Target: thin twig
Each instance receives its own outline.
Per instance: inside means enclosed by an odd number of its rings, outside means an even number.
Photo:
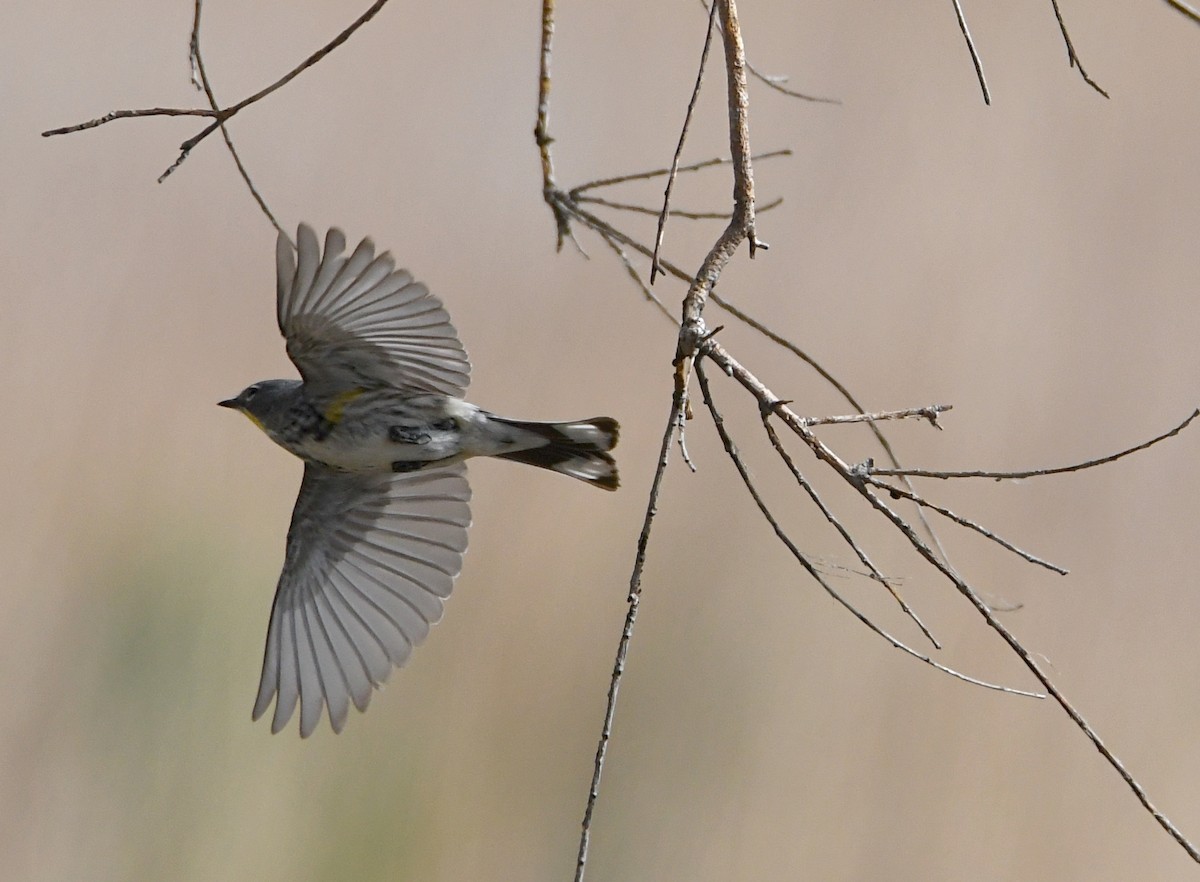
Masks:
[[[976,74],[982,93],[985,104],[990,106],[991,102],[990,95],[980,58],[966,22],[965,16],[959,0],[952,0],[960,31],[964,37]]]
[[[665,232],[665,227],[669,212],[671,194],[677,174],[682,153],[702,84],[711,46],[717,8],[715,3],[710,10],[706,25],[706,32],[694,87],[688,103],[683,124],[681,128],[664,190],[662,207],[658,219],[649,278],[649,284],[653,286],[660,271],[659,256]]]
[[[673,324],[678,326],[678,321],[673,314],[666,306],[653,292],[643,279],[626,252],[614,238],[603,231],[597,230],[602,239],[618,257],[630,277],[642,292],[646,299],[653,303],[666,318]]]
[[[1076,68],[1085,82],[1105,98],[1110,98],[1109,94],[1094,81],[1086,72],[1081,63],[1075,50],[1059,6],[1059,0],[1051,0],[1056,19],[1067,50],[1069,65]]]
[[[620,683],[624,675],[628,650],[639,609],[642,590],[641,586],[652,525],[657,513],[658,500],[663,480],[668,464],[671,445],[684,405],[684,398],[677,391],[673,394],[670,412],[660,446],[656,470],[651,485],[642,527],[638,540],[627,599],[628,607],[616,654],[608,691],[605,712],[594,761],[593,774],[582,823],[575,876],[575,882],[583,882],[590,843],[592,821],[611,735]]]
[[[921,469],[881,469],[870,467],[866,469],[866,473],[873,476],[904,476],[946,479],[959,478],[985,478],[995,480],[1014,480],[1080,471],[1110,463],[1153,446],[1180,433],[1200,415],[1200,410],[1195,410],[1180,423],[1173,428],[1147,441],[1115,453],[1099,458],[1064,466],[1023,471],[1006,472],[977,470],[957,471],[940,471]]]
[[[688,468],[693,474],[697,473],[697,469],[689,454],[686,442],[686,424],[688,417],[684,410],[681,410],[678,417],[677,431],[676,436],[682,460]]]
[[[587,182],[571,189],[569,195],[577,200],[579,195],[587,190],[630,182],[650,179],[670,174],[672,168],[661,168],[653,170],[621,175]],[[682,166],[675,170],[679,174],[696,172],[717,166],[730,164],[734,161],[727,157],[718,157]],[[793,151],[786,148],[753,155],[754,162],[793,155]]]
[[[193,82],[203,91],[212,109],[219,117],[220,110],[205,69],[200,46],[200,30],[203,0],[194,0],[194,19],[189,44],[189,57],[192,69]],[[220,126],[223,139],[240,175],[260,208],[281,236],[291,241],[257,189],[242,161],[223,119]]]
[[[839,105],[843,103],[838,99],[811,95],[788,88],[782,84],[788,82],[788,77],[784,75],[769,75],[762,73],[747,61],[747,71],[767,86],[787,96],[809,102]]]
[[[713,403],[706,376],[701,362],[697,361],[694,367],[705,405],[709,410],[726,451],[756,505],[775,533],[809,575],[816,580],[827,593],[869,629],[886,640],[893,646],[955,678],[1001,692],[1035,698],[1045,698],[1041,694],[987,682],[967,675],[934,661],[896,638],[878,626],[840,595],[821,574],[819,570],[795,544],[779,524],[760,495],[735,445],[724,426],[723,418]]]
[[[638,205],[613,201],[593,196],[582,195],[577,197],[578,202],[598,205],[616,210],[626,211],[632,213],[660,216],[661,210]],[[671,208],[668,212],[669,216],[697,220],[710,219],[727,221],[732,215],[728,212],[694,212]],[[783,204],[783,198],[777,198],[768,203],[757,207],[757,212],[761,213],[769,211]]]

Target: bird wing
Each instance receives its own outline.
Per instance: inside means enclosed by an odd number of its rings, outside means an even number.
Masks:
[[[470,363],[442,302],[405,269],[396,270],[394,260],[388,252],[375,256],[372,240],[364,239],[347,259],[343,254],[346,236],[336,227],[327,232],[323,255],[313,228],[301,223],[297,237],[298,263],[289,240],[281,233],[277,242],[277,319],[289,352],[314,398],[332,397],[351,389],[384,385],[462,397],[469,382]]]
[[[384,682],[393,666],[400,667],[440,617],[466,550],[470,492],[463,463],[397,475],[338,472],[319,465],[307,464],[288,535],[285,560],[272,608],[259,690],[252,717],[258,720],[277,695],[271,732],[279,732],[288,722],[300,700],[300,734],[306,738],[315,728],[326,705],[334,732],[340,732],[346,720],[349,700],[362,712],[367,708],[373,688]]]

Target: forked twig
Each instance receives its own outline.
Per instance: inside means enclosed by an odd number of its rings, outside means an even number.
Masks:
[[[1093,80],[1086,72],[1076,52],[1060,9],[1059,0],[1051,0],[1056,19],[1067,50],[1069,65],[1076,68],[1085,82],[1106,99],[1110,97],[1108,93]]]
[[[850,406],[865,414],[865,409],[847,387],[814,358],[792,341],[779,334],[714,291],[710,295],[712,301],[741,322],[798,358],[812,369],[841,395]],[[571,196],[581,188],[576,188],[567,193],[555,190],[552,196],[558,209],[603,237],[612,248],[615,243],[651,258],[651,249],[598,216],[586,210]],[[879,426],[873,421],[868,424],[871,432],[893,466],[900,469],[900,462],[890,442]],[[949,561],[949,555],[922,511],[918,508],[916,515],[923,529],[944,560]],[[597,181],[585,186],[604,186],[669,173],[669,168]],[[693,282],[693,276],[665,258],[659,258],[663,271],[688,284]],[[731,160],[713,159],[687,167],[681,167],[680,172],[697,170],[731,162]],[[754,155],[755,160],[790,155],[789,150]],[[633,278],[645,296],[649,290],[634,270]],[[904,478],[906,486],[913,489],[908,479]],[[623,261],[628,258],[622,249]],[[627,272],[632,265],[626,262]]]
[[[160,182],[178,168],[196,146],[220,127],[226,121],[244,109],[268,96],[320,61],[347,40],[352,34],[369,21],[381,10],[388,0],[376,0],[362,15],[330,41],[276,81],[235,104],[221,110],[207,109],[156,108],[116,111],[83,123],[45,131],[41,134],[46,137],[71,133],[97,127],[118,119],[137,118],[151,116],[200,116],[214,118],[212,122],[198,133],[181,144],[179,156],[160,178]]]

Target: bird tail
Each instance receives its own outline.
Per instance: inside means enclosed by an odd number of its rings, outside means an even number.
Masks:
[[[616,490],[620,483],[615,461],[609,452],[617,443],[619,436],[619,425],[614,419],[606,417],[566,422],[539,422],[519,421],[493,417],[498,422],[536,435],[544,441],[543,445],[510,452],[496,454],[498,457],[547,469],[571,476],[608,490]]]

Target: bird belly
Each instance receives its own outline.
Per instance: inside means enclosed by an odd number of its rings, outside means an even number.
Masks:
[[[394,464],[398,462],[430,462],[451,459],[462,451],[456,433],[448,431],[437,431],[428,426],[394,425],[368,433],[348,431],[337,425],[323,439],[310,438],[297,445],[296,451],[303,459],[315,461],[340,470],[358,472],[395,471]]]

